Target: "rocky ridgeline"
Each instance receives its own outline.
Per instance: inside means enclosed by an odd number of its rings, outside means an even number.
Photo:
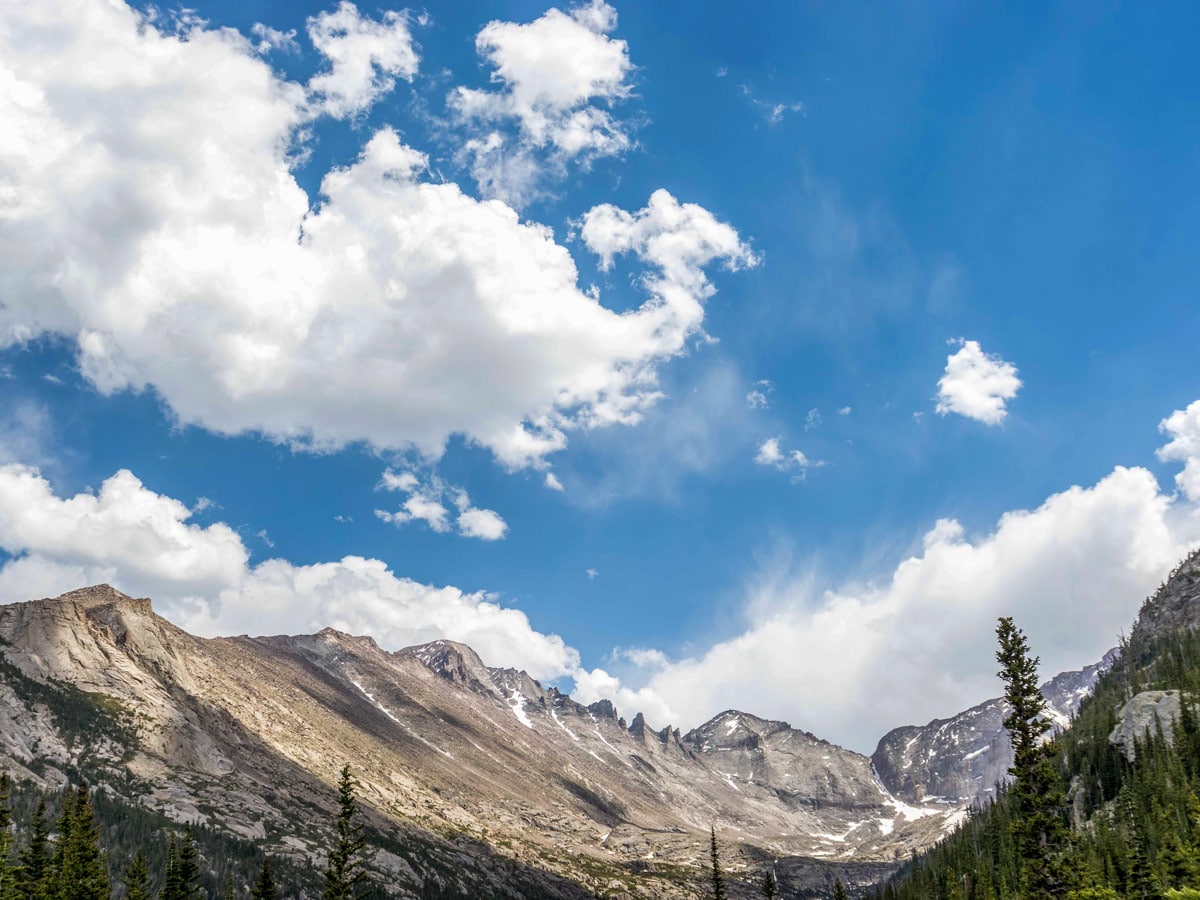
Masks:
[[[333,808],[332,783],[342,762],[355,769],[382,848],[374,864],[402,895],[417,895],[424,881],[448,871],[469,872],[464,889],[491,896],[618,896],[630,889],[645,897],[691,897],[703,882],[710,825],[723,834],[734,896],[752,895],[747,880],[771,860],[790,891],[829,886],[835,876],[858,885],[883,876],[912,851],[936,841],[1005,776],[1012,759],[999,698],[946,719],[894,729],[868,758],[785,724],[731,709],[684,735],[671,726],[653,730],[639,713],[628,724],[608,700],[586,706],[514,669],[490,667],[468,646],[443,640],[388,653],[371,639],[326,629],[314,635],[199,639],[154,614],[150,604],[101,585],[46,600],[0,606],[0,767],[47,785],[63,784],[69,771],[84,770],[113,793],[175,819],[219,825],[303,866],[319,863],[325,838],[317,811]],[[1200,625],[1200,554],[1187,558],[1143,608],[1133,634]],[[1097,664],[1052,678],[1042,689],[1058,725],[1065,725],[1115,657],[1115,650]],[[1178,696],[1145,694],[1125,704],[1112,740],[1131,752],[1132,739],[1172,715]]]
[[[351,763],[378,830],[438,861],[464,860],[498,885],[519,869],[555,896],[572,896],[564,877],[594,892],[617,893],[636,884],[640,896],[690,896],[703,881],[710,824],[724,835],[730,875],[755,873],[770,859],[798,886],[830,883],[835,875],[859,884],[936,839],[953,820],[954,809],[900,803],[875,780],[869,759],[781,723],[730,710],[686,735],[669,726],[654,731],[639,714],[628,724],[607,700],[586,706],[514,669],[489,668],[469,647],[444,640],[389,653],[371,639],[326,629],[314,635],[199,639],[156,616],[149,604],[100,585],[47,600],[0,606],[0,766],[48,785],[60,784],[78,766],[119,795],[176,819],[220,825],[299,864],[319,862],[325,838],[315,807],[333,809],[331,785],[342,762]],[[393,884],[416,894],[426,873],[412,860],[385,849],[375,863]],[[82,703],[86,729],[65,726]]]

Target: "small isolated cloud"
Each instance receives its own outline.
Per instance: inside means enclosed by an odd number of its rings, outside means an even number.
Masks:
[[[588,568],[585,573],[589,580],[594,580],[598,576],[599,572],[596,568]]]
[[[939,380],[936,411],[942,416],[953,413],[980,421],[990,426],[1001,425],[1007,414],[1006,403],[1015,397],[1022,384],[1016,367],[998,356],[985,353],[976,340],[956,339],[960,349],[948,357],[944,376]]]
[[[615,117],[611,108],[631,92],[627,77],[632,69],[626,42],[607,36],[617,26],[617,12],[602,0],[593,0],[566,13],[554,7],[530,24],[492,21],[476,37],[476,51],[493,69],[491,80],[499,89],[485,90],[457,87],[447,99],[460,124],[484,131],[465,143],[463,153],[483,194],[520,205],[536,197],[546,173],[562,175],[568,163],[576,160],[586,166],[599,157],[620,155],[633,146],[628,124]]]
[[[801,450],[793,450],[785,451],[781,449],[781,438],[773,437],[765,440],[760,444],[754,460],[756,464],[773,467],[781,471],[796,471],[793,481],[801,481],[805,480],[808,470],[826,465],[823,461],[810,459]]]
[[[1156,454],[1162,462],[1182,462],[1185,468],[1175,476],[1177,487],[1192,501],[1200,501],[1200,400],[1192,402],[1185,410],[1177,410],[1159,423],[1159,432],[1170,437],[1169,442],[1157,449]]]
[[[353,517],[346,515],[338,514],[333,517],[334,521],[340,524],[349,524],[353,522]]]
[[[418,69],[419,61],[405,13],[389,11],[378,21],[362,16],[353,3],[343,0],[334,11],[321,13],[307,20],[308,35],[313,45],[328,61],[329,69],[310,78],[308,89],[316,108],[333,118],[347,118],[365,111],[381,96],[393,89],[397,77],[411,81]]]
[[[849,416],[852,412],[852,407],[847,405],[843,407],[838,410],[838,415],[843,416]]]
[[[255,534],[268,548],[274,548],[275,544],[270,538],[267,529],[262,529]]]
[[[770,404],[769,395],[774,391],[774,386],[771,381],[764,379],[756,382],[751,391],[746,394],[746,404],[749,409],[761,410],[769,408]]]
[[[545,486],[550,489],[561,492],[565,489],[559,479],[555,476],[553,472],[547,472],[544,481]]]
[[[754,90],[750,84],[743,84],[741,88],[743,96],[762,114],[769,125],[773,126],[779,124],[788,113],[799,113],[804,111],[804,105],[800,102],[773,102],[765,101],[755,96]]]
[[[394,511],[375,510],[376,517],[389,524],[400,525],[415,521],[422,521],[432,530],[438,533],[449,533],[455,526],[460,535],[490,541],[504,539],[509,528],[503,518],[493,510],[473,507],[466,490],[450,485],[433,475],[424,481],[411,471],[396,472],[389,469],[384,472],[377,489],[407,494],[400,508]],[[448,498],[455,512],[444,502]]]
[[[814,408],[809,410],[806,416],[803,430],[808,431],[820,428],[823,423],[822,417],[819,409]]]
[[[504,538],[508,529],[506,522],[495,512],[487,509],[469,508],[459,512],[458,525],[461,534],[468,537],[473,537],[488,541],[495,541]]]
[[[755,462],[760,465],[778,465],[783,462],[784,456],[780,448],[780,439],[776,437],[765,439],[759,446],[758,451],[755,457]]]

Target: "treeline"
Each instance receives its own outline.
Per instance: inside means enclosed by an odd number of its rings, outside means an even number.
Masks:
[[[988,804],[972,810],[965,824],[935,847],[912,860],[892,881],[868,894],[875,900],[1153,900],[1200,900],[1200,647],[1200,636],[1188,629],[1155,635],[1138,633],[1125,647],[1110,673],[1104,674],[1068,729],[1037,749],[1049,779],[1034,796],[1022,795],[1023,772],[1014,765],[1015,782]],[[1156,721],[1133,741],[1131,761],[1122,747],[1110,742],[1122,705],[1146,690],[1179,691],[1181,712],[1173,722]],[[1044,816],[1034,841],[1029,841],[1031,816]]]
[[[246,871],[245,843],[225,840],[225,845],[244,850],[235,858],[202,858],[196,839],[198,828],[191,826],[167,832],[146,830],[144,814],[131,816],[120,848],[126,862],[117,869],[103,844],[96,806],[105,802],[105,792],[93,792],[85,781],[68,788],[58,797],[55,812],[44,795],[14,796],[14,785],[7,773],[0,773],[0,900],[196,900],[219,897],[270,900],[299,893],[280,886],[270,857],[261,855],[252,877],[237,878],[237,871]],[[320,891],[321,900],[358,900],[373,893],[367,877],[368,847],[355,799],[355,782],[347,765],[339,779],[339,803]],[[19,802],[37,797],[34,806]]]

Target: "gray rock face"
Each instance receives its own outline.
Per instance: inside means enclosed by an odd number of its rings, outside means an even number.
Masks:
[[[1131,636],[1131,641],[1144,634],[1153,634],[1180,628],[1193,630],[1200,626],[1200,548],[1182,562],[1168,577],[1155,593],[1143,605]]]
[[[872,756],[872,761],[884,785],[896,796],[910,802],[942,802],[957,806],[971,803],[994,794],[996,785],[1006,780],[1013,760],[1011,745],[1002,721],[1009,709],[1000,698],[987,701],[948,719],[937,719],[923,726],[906,726],[895,729],[883,737]],[[1085,697],[1090,694],[1099,676],[1110,668],[1118,651],[1112,650],[1098,663],[1081,670],[1059,674],[1041,687],[1055,728],[1065,727]]]
[[[1167,691],[1143,691],[1131,698],[1118,712],[1119,722],[1110,735],[1109,742],[1121,748],[1123,755],[1132,762],[1136,754],[1136,742],[1143,742],[1147,734],[1154,736],[1160,728],[1167,742],[1173,741],[1173,725],[1181,713],[1180,691]]]

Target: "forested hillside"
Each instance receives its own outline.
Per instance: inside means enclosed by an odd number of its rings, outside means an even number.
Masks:
[[[1070,830],[1052,862],[1064,885],[1060,891],[1045,894],[1080,900],[1087,898],[1200,898],[1200,638],[1187,617],[1163,618],[1160,608],[1172,601],[1178,610],[1178,590],[1170,590],[1172,583],[1195,567],[1198,557],[1194,553],[1144,607],[1140,622],[1155,621],[1155,627],[1136,627],[1111,671],[1104,675],[1070,727],[1048,745],[1064,800],[1056,813]],[[897,877],[871,894],[878,900],[1030,900],[1035,896],[1019,887],[1023,861],[1016,838],[1022,811],[1011,790],[1001,790],[997,800],[974,809],[963,826],[933,849],[915,858]]]

